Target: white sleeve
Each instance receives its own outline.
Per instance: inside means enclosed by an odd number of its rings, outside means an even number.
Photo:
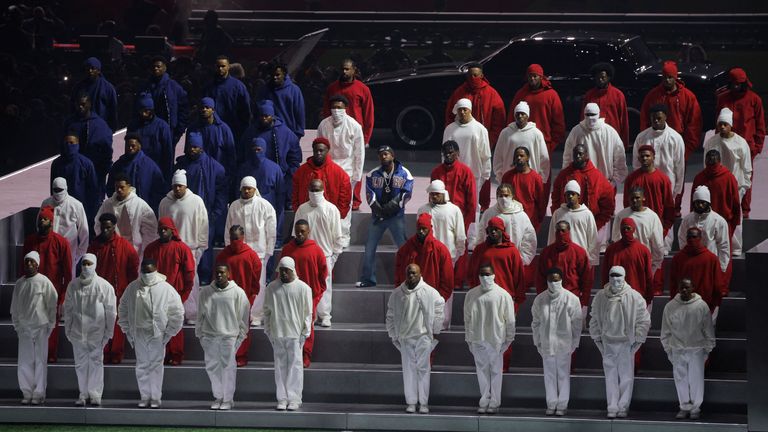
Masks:
[[[537,248],[537,234],[529,219],[526,216],[525,225],[523,229],[523,235],[520,246],[520,250],[524,265],[529,265],[536,256]]]
[[[227,213],[225,222],[224,233],[224,240],[225,246],[229,246],[231,241],[229,237],[229,231],[233,224],[233,214],[232,207],[234,202],[228,206]]]
[[[141,213],[140,217],[140,239],[132,239],[135,245],[140,244],[139,256],[142,256],[144,250],[147,245],[158,238],[157,230],[158,226],[157,220],[154,213],[146,203],[138,209]]]
[[[89,244],[89,229],[87,216],[81,203],[80,205],[76,207],[77,217],[77,224],[78,242],[75,257],[83,257],[87,252]]]
[[[718,225],[719,225],[715,231],[715,242],[717,243],[718,259],[720,263],[722,271],[725,272],[729,264],[731,257],[731,246],[728,226],[724,219],[720,219]]]
[[[433,328],[431,330],[433,335],[439,334],[442,329],[442,325],[444,318],[445,301],[439,293],[433,288],[431,293],[433,298],[432,301],[433,302],[434,318],[432,325]]]
[[[676,149],[674,161],[675,161],[673,169],[676,181],[673,187],[673,191],[676,196],[682,193],[685,181],[685,145],[681,138],[675,142],[675,149]]]
[[[453,226],[455,233],[455,245],[457,257],[463,256],[466,250],[466,233],[464,227],[464,222],[462,213],[458,207],[454,207],[454,217]]]
[[[390,295],[388,300],[386,316],[385,320],[385,324],[388,334],[391,339],[395,339],[399,336],[396,331],[394,320],[395,320],[394,313],[394,304],[395,292],[393,291]],[[399,289],[396,286],[395,290]]]
[[[642,146],[641,139],[644,135],[644,133],[642,130],[637,136],[634,142],[632,149],[632,164],[633,170],[639,169],[641,165],[638,159],[638,153],[639,153],[638,149]],[[655,159],[655,163],[658,165],[659,154],[656,154]]]
[[[561,169],[568,167],[572,162],[572,155],[573,147],[577,144],[574,135],[574,130],[578,125],[570,131],[568,136],[564,145],[563,156],[563,161]]]
[[[479,145],[479,158],[482,164],[482,175],[481,173],[482,180],[486,180],[490,179],[491,171],[491,157],[492,157],[490,148],[488,132],[486,128],[482,127]]]
[[[365,158],[365,146],[364,137],[360,125],[356,124],[353,146],[353,161],[354,159],[353,173],[351,180],[355,182],[362,181]]]
[[[745,152],[743,152],[742,159],[744,162],[743,177],[743,183],[739,185],[740,189],[748,189],[752,187],[752,182],[751,178],[753,170],[749,148],[744,140],[744,148]]]
[[[546,182],[550,175],[551,169],[551,163],[548,149],[542,133],[540,132],[536,134],[535,143],[536,147],[537,146],[539,154],[539,162],[540,166],[538,171],[541,176],[543,181]]]
[[[113,335],[115,324],[117,317],[117,310],[115,290],[113,286],[108,281],[104,280],[104,285],[102,285],[104,307],[105,311],[105,329],[104,338],[111,338]]]
[[[626,162],[626,154],[621,139],[618,135],[615,130],[612,129],[613,143],[613,181],[616,186],[623,183],[628,174],[628,170]]]
[[[621,237],[620,226],[621,218],[620,220],[621,214],[619,213],[615,213],[617,214],[613,217],[613,221],[611,231],[611,241],[613,242],[617,242]]]
[[[167,335],[174,336],[179,333],[182,329],[184,317],[184,308],[179,294],[173,289],[167,297],[168,299],[168,304],[166,305],[167,319],[167,323],[164,332]]]
[[[202,199],[200,199],[198,208],[196,212],[197,244],[197,248],[202,251],[208,250],[209,238],[209,222],[207,210]]]
[[[600,248],[600,243],[598,240],[598,235],[595,221],[593,216],[589,221],[588,227],[589,249],[590,264],[593,266],[599,266]]]
[[[514,340],[516,332],[515,310],[514,306],[514,302],[511,296],[504,297],[505,306],[504,311],[506,315],[505,320],[506,323],[505,328],[505,344],[510,343]]]
[[[661,268],[666,252],[663,237],[663,229],[659,217],[655,216],[651,238],[650,238],[652,257],[652,271],[654,272]]]
[[[266,222],[265,227],[267,232],[266,235],[266,249],[265,254],[271,256],[274,252],[276,241],[276,213],[274,209],[271,205],[266,205]]]

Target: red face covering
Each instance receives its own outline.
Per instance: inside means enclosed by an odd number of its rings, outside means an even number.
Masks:
[[[467,78],[467,82],[470,88],[474,90],[480,89],[486,85],[483,77],[478,77],[468,76]]]
[[[556,249],[561,251],[568,247],[571,243],[571,236],[570,231],[562,231],[556,230],[555,232],[556,242],[555,240]]]
[[[635,221],[631,218],[623,218],[620,222],[620,226],[628,225],[632,227],[631,231],[626,232],[622,229],[620,230],[622,239],[625,245],[629,245],[635,241],[634,234],[637,229]]]
[[[701,232],[699,230],[699,237],[687,238],[686,245],[683,249],[684,252],[691,256],[700,254],[706,250],[706,249],[702,244]]]

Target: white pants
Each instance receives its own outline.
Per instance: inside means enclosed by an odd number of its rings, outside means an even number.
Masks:
[[[185,315],[185,320],[196,320],[198,307],[197,302],[199,294],[200,286],[199,276],[197,270],[204,250],[198,249],[193,249],[192,252],[195,259],[195,273],[192,291],[187,299],[184,303]]]
[[[545,393],[547,409],[560,410],[567,410],[570,394],[570,383],[571,361],[572,357],[570,353],[565,354],[547,355],[542,355],[544,379]]]
[[[134,346],[136,361],[136,376],[140,395],[142,400],[161,400],[162,394],[162,387],[164,372],[165,345],[162,337],[154,337],[151,329],[136,329],[134,339]]]
[[[633,388],[634,378],[634,356],[632,352],[630,342],[622,343],[604,343],[603,362],[606,383],[607,411],[611,413],[628,410],[630,405]]]
[[[235,354],[237,349],[236,345],[236,337],[228,337],[220,336],[214,337],[208,336],[200,337],[200,342],[204,352],[205,369],[211,382],[212,391],[214,398],[229,402],[233,401],[233,396],[235,391],[236,379],[236,363]]]
[[[263,315],[264,294],[266,290],[267,265],[268,261],[264,256],[258,255],[262,263],[262,270],[259,282],[260,289],[259,292],[255,298],[253,305],[251,307],[251,321],[263,321]]]
[[[469,346],[474,358],[481,397],[479,401],[479,406],[484,407],[499,408],[501,401],[501,393],[503,374],[503,351],[497,350],[489,342],[470,342]]]
[[[328,272],[325,282],[326,282],[326,289],[319,302],[317,308],[317,317],[322,320],[327,318],[329,320],[331,319],[332,303],[332,274],[335,263],[333,256],[327,256],[326,261]]]
[[[19,386],[24,398],[26,399],[35,398],[45,398],[47,382],[47,364],[49,328],[45,326],[34,329],[17,329],[18,335],[18,366],[17,371]]]
[[[428,404],[430,385],[430,373],[431,369],[430,360],[430,354],[437,344],[437,340],[432,339],[429,335],[424,335],[419,337],[404,339],[400,340],[401,348],[400,346],[405,398],[408,405],[414,405],[418,402],[421,406],[427,406]]]
[[[704,369],[707,353],[702,349],[684,349],[680,350],[673,350],[669,355],[669,359],[673,366],[673,375],[681,410],[692,411],[698,411],[703,401],[704,389]]]
[[[731,248],[732,256],[741,256],[743,252],[743,219],[741,219],[741,223],[735,228],[734,233],[732,240]]]
[[[453,297],[454,299],[453,292],[450,297],[445,301],[444,312],[444,316],[442,326],[443,330],[449,329],[451,321],[452,313]]]
[[[75,370],[77,377],[79,392],[79,397],[84,399],[89,398],[93,400],[100,400],[102,396],[104,384],[103,351],[103,338],[99,337],[97,341],[71,341],[73,350],[75,366]]]
[[[272,340],[274,359],[276,394],[278,402],[283,401],[301,403],[303,390],[303,366],[302,347],[298,338],[277,338]]]

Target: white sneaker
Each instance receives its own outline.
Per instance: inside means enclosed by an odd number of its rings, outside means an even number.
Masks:
[[[421,414],[427,414],[429,413],[429,409],[428,406],[424,405],[420,405],[419,412]]]
[[[222,399],[217,399],[215,400],[214,400],[210,407],[211,410],[219,410],[222,404]]]
[[[82,397],[79,397],[75,402],[75,406],[85,406],[86,402],[86,398]]]
[[[547,408],[545,412],[546,417],[547,416],[551,416],[554,415],[556,410],[554,409]]]
[[[487,412],[487,408],[482,406],[478,408],[477,413],[480,414],[485,414]]]
[[[252,318],[251,325],[257,327],[261,327],[263,323],[261,319]]]
[[[278,403],[276,407],[276,410],[281,411],[285,411],[287,407],[287,401],[281,400],[283,401],[278,401]]]
[[[101,406],[101,398],[90,398],[90,405],[93,406]]]
[[[31,402],[31,398],[26,398],[26,397],[22,399],[21,402],[22,405],[29,405]]]
[[[150,402],[148,399],[144,399],[140,401],[137,406],[140,408],[146,408],[149,406]]]
[[[319,320],[318,323],[321,327],[327,327],[325,328],[331,327],[331,319],[326,317]]]
[[[563,409],[561,410],[556,410],[555,413],[556,416],[565,416],[567,412],[567,410]]]
[[[405,408],[406,413],[415,413],[416,411],[416,406],[414,405],[407,405],[406,410]]]
[[[490,405],[487,409],[486,413],[489,414],[495,414],[498,412],[499,408],[497,407],[490,407]]]
[[[155,409],[160,408],[161,404],[161,401],[159,400],[150,400],[150,408]]]
[[[39,398],[33,397],[31,400],[31,405],[40,405],[44,404],[45,399],[43,398]]]
[[[222,402],[219,409],[222,410],[230,410],[234,405],[233,401],[225,401],[223,402]]]
[[[295,411],[299,409],[300,407],[300,403],[296,402],[290,402],[287,406],[286,410],[287,409],[289,411]]]

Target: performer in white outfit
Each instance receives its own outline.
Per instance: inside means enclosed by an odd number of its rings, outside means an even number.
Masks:
[[[621,220],[628,217],[633,219],[636,223],[635,238],[644,245],[651,251],[652,261],[652,272],[655,272],[661,268],[664,258],[667,253],[664,242],[663,227],[659,216],[651,209],[645,206],[645,192],[641,187],[635,187],[630,194],[630,207],[625,208],[616,214],[613,222],[612,237],[612,241],[616,242],[621,240]]]
[[[309,188],[309,201],[300,205],[293,220],[306,220],[312,228],[308,238],[314,240],[324,253],[328,270],[326,281],[326,289],[317,307],[318,322],[321,327],[331,327],[332,295],[332,273],[335,263],[342,252],[344,239],[339,210],[324,198],[324,183],[318,179],[310,181]]]
[[[502,183],[496,190],[496,204],[484,212],[477,227],[487,227],[489,221],[494,217],[498,217],[504,221],[505,230],[508,235],[520,252],[524,265],[530,265],[537,252],[537,234],[528,216],[525,212],[523,206],[519,201],[515,200],[514,189],[510,184]],[[472,249],[485,240],[484,233],[478,231],[475,237],[476,242],[471,249]]]
[[[620,266],[614,266],[609,271],[609,282],[593,299],[589,329],[590,335],[602,356],[606,383],[607,411],[608,418],[626,417],[630,406],[634,381],[634,355],[646,339],[650,325],[650,315],[646,307],[646,302],[640,293],[630,287],[625,281],[625,269]]]
[[[471,289],[466,295],[464,305],[465,339],[474,358],[481,395],[479,403],[478,414],[496,414],[501,404],[501,392],[503,376],[503,354],[509,347],[515,338],[515,313],[513,299],[504,289],[494,283],[494,268],[489,264],[480,266],[479,271],[480,285]]]
[[[161,406],[165,350],[166,345],[170,339],[182,330],[184,309],[181,298],[174,287],[167,283],[165,275],[158,273],[155,261],[147,259],[142,262],[140,277],[128,285],[121,298],[118,309],[118,323],[135,352],[136,358],[136,376],[141,399],[137,407],[144,408],[157,408]]]
[[[320,122],[317,129],[317,136],[327,138],[330,143],[329,153],[333,161],[337,164],[349,175],[352,189],[354,191],[356,184],[363,179],[363,169],[365,157],[365,144],[362,126],[351,116],[347,114],[346,110],[350,102],[344,95],[339,94],[329,97],[330,111],[331,115]],[[352,213],[350,210],[342,222],[342,229],[344,234],[343,247],[349,246]]]
[[[528,121],[530,110],[528,102],[522,101],[514,108],[515,121],[502,130],[498,139],[493,157],[493,170],[497,181],[501,181],[504,174],[515,166],[515,148],[524,147],[529,150],[529,167],[540,175],[542,180],[546,182],[550,175],[550,156],[542,132],[537,128],[535,123]]]
[[[593,267],[599,265],[599,254],[600,244],[598,241],[598,233],[594,217],[592,213],[585,205],[581,204],[580,199],[581,189],[579,184],[574,180],[570,180],[565,187],[565,202],[553,214],[551,220],[556,221],[564,221],[568,222],[571,228],[571,238],[573,242],[584,248],[589,257],[590,263]],[[555,230],[555,224],[550,223],[547,244],[551,244],[556,241]]]
[[[18,362],[17,371],[19,386],[23,396],[21,403],[37,405],[43,404],[46,398],[48,338],[56,324],[56,314],[58,297],[55,288],[49,279],[38,271],[40,263],[39,252],[31,251],[24,256],[24,275],[16,281],[12,296],[10,311],[13,325],[18,337]]]
[[[420,267],[414,263],[407,266],[405,282],[395,289],[389,297],[386,318],[386,327],[390,338],[401,354],[404,390],[408,413],[416,413],[416,404],[419,403],[419,413],[425,414],[429,413],[428,403],[430,384],[430,354],[439,342],[433,337],[441,332],[443,319],[444,300],[436,290],[422,280]]]
[[[235,391],[237,364],[235,353],[249,332],[250,303],[243,289],[233,281],[229,280],[230,272],[227,264],[217,263],[214,272],[214,281],[201,289],[199,300],[199,318],[196,323],[195,334],[199,339],[204,352],[205,366],[211,384],[214,401],[210,407],[214,410],[230,410],[233,406],[233,398]]]
[[[678,232],[678,241],[681,248],[687,243],[687,233],[690,228],[695,227],[701,229],[702,243],[706,248],[718,257],[722,271],[726,273],[731,257],[731,249],[729,231],[727,221],[720,215],[711,209],[711,197],[709,188],[703,185],[696,188],[692,195],[693,211],[682,218]]]
[[[604,118],[599,118],[600,109],[596,103],[588,103],[585,107],[584,112],[585,118],[580,123],[573,127],[566,140],[563,153],[563,169],[572,163],[573,146],[581,143],[587,147],[589,158],[595,166],[609,181],[615,187],[623,182],[628,173],[624,145],[619,135],[613,127],[606,123]]]
[[[77,264],[87,251],[89,244],[89,225],[85,211],[82,203],[68,194],[66,178],[58,177],[52,181],[52,195],[41,203],[41,208],[48,206],[54,208],[53,231],[63,236],[69,242],[72,259],[72,275],[76,274],[76,268]]]
[[[678,293],[664,308],[660,338],[661,343],[673,367],[673,375],[678,396],[680,410],[677,415],[676,419],[684,419],[688,417],[695,420],[700,418],[705,386],[704,377],[705,361],[715,345],[715,331],[709,307],[699,295],[695,293],[692,281],[687,278],[682,278],[678,287]]]
[[[299,409],[302,403],[303,383],[303,364],[302,347],[311,330],[313,305],[311,288],[297,277],[293,257],[282,257],[278,264],[279,277],[271,282],[266,288],[266,294],[264,304],[264,330],[273,347],[277,403],[277,410],[285,410],[294,411]]]
[[[245,230],[245,243],[257,253],[263,265],[259,283],[260,287],[266,287],[266,266],[275,249],[277,223],[275,210],[269,202],[260,196],[255,178],[251,176],[246,176],[240,181],[240,198],[231,203],[228,210],[224,229],[228,232],[233,225],[239,225]],[[256,326],[262,326],[263,316],[264,290],[262,289],[254,301],[251,312],[252,324]],[[231,240],[226,236],[225,245],[229,245]]]
[[[95,217],[94,224],[94,229],[97,236],[101,233],[101,225],[99,221],[101,214],[106,213],[114,214],[117,218],[116,232],[132,243],[141,260],[145,247],[158,238],[157,231],[157,218],[151,207],[137,195],[135,189],[130,183],[130,179],[126,176],[117,175],[114,179],[115,192],[102,203]]]
[[[490,178],[492,165],[489,137],[487,129],[479,122],[472,117],[472,103],[469,99],[463,98],[457,101],[452,111],[456,116],[456,120],[445,128],[442,143],[451,140],[456,142],[459,147],[459,159],[469,167],[474,175],[477,183],[477,192],[479,193],[484,182]]]
[[[547,290],[537,295],[532,306],[532,314],[533,318],[531,328],[533,335],[533,342],[542,358],[547,409],[546,415],[564,416],[566,414],[570,395],[570,378],[572,354],[579,347],[582,327],[582,310],[579,298],[571,292],[563,288],[562,281],[562,270],[558,268],[547,269]]]
[[[83,407],[89,399],[91,405],[97,406],[101,405],[104,383],[103,366],[104,348],[113,335],[117,313],[115,288],[107,281],[96,274],[97,257],[91,253],[84,255],[80,276],[70,282],[66,292],[62,315],[64,322],[65,334],[72,344],[79,392],[75,405]]]
[[[740,201],[752,186],[751,180],[753,167],[749,145],[744,138],[732,131],[733,119],[733,113],[728,107],[721,109],[717,122],[716,134],[708,139],[704,144],[704,154],[711,150],[718,150],[721,155],[721,162],[736,178],[739,189]],[[734,256],[742,255],[742,224],[739,224],[734,231],[732,252]]]

